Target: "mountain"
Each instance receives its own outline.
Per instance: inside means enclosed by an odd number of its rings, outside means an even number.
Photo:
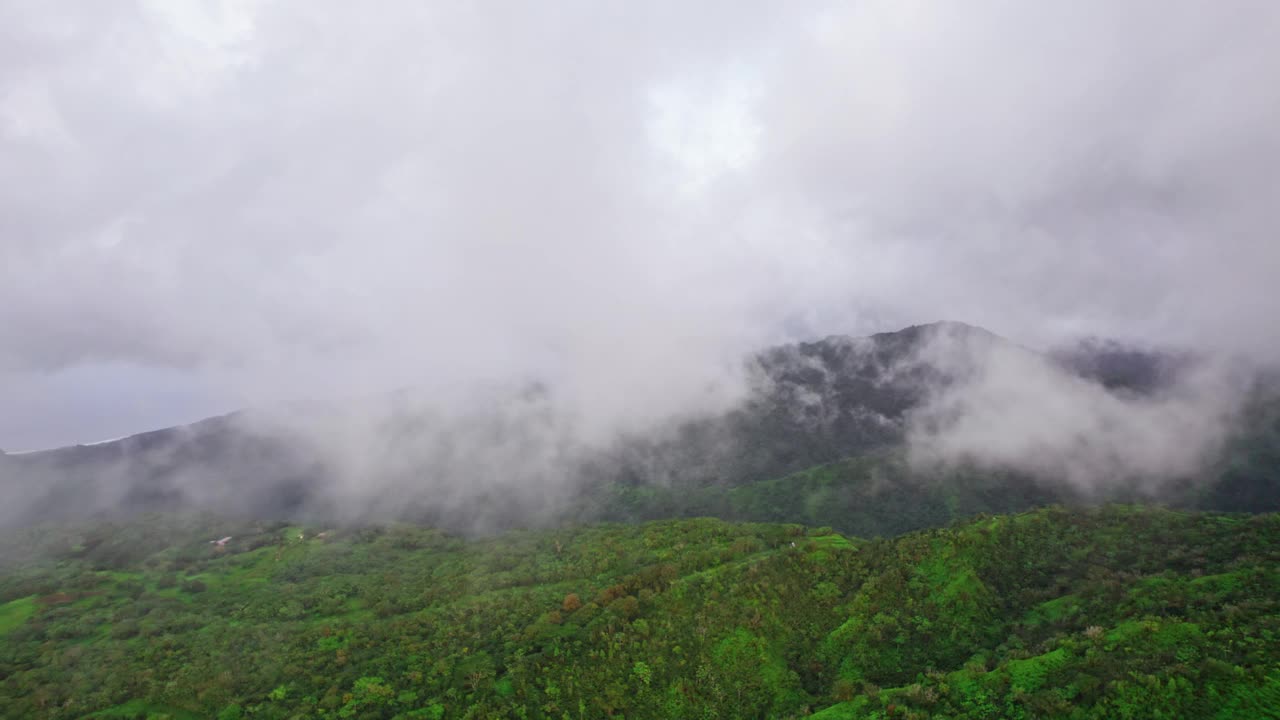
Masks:
[[[1049,357],[1071,372],[1099,383],[1110,389],[1147,393],[1158,391],[1194,364],[1194,358],[1188,353],[1134,347],[1112,340],[1097,338],[1087,338],[1073,345],[1055,348],[1048,353]]]
[[[994,360],[1006,359],[1069,376],[1107,393],[1154,397],[1191,366],[1189,358],[1095,342],[1041,356],[980,328],[948,321],[859,338],[840,336],[770,348],[749,359],[746,395],[732,408],[621,437],[603,447],[578,444],[573,423],[557,413],[553,388],[531,386],[483,398],[461,414],[443,415],[426,399],[408,394],[363,405],[312,408],[292,415],[248,411],[104,443],[0,457],[0,481],[5,499],[0,524],[118,515],[151,510],[205,510],[252,517],[345,520],[395,517],[477,531],[596,518],[638,520],[708,514],[732,519],[818,522],[863,535],[894,534],[978,512],[1014,511],[1054,502],[1150,499],[1154,494],[1117,482],[1107,495],[1091,496],[1070,483],[1021,469],[960,462],[938,469],[910,463],[903,445],[924,404],[991,371]],[[1158,487],[1161,499],[1190,507],[1257,510],[1279,508],[1280,404],[1266,394],[1252,405],[1220,460],[1201,477],[1172,478]]]
[[[838,337],[769,349],[750,359],[750,390],[741,404],[726,413],[691,419],[587,451],[572,446],[572,428],[559,428],[546,388],[522,389],[508,397],[488,398],[464,416],[441,417],[422,397],[380,399],[369,407],[316,407],[283,419],[248,411],[98,444],[0,457],[0,480],[8,501],[0,522],[110,515],[118,512],[194,508],[275,517],[305,513],[329,515],[362,498],[346,498],[350,476],[359,475],[359,484],[394,490],[396,508],[460,527],[483,518],[490,524],[509,524],[528,514],[536,499],[520,495],[520,486],[548,486],[541,474],[572,475],[565,495],[584,487],[645,485],[670,481],[687,486],[730,485],[769,479],[901,441],[903,415],[938,376],[925,364],[905,365],[930,334],[944,332],[987,342],[999,341],[987,332],[958,324],[939,324],[861,338]],[[440,500],[456,487],[481,487],[498,475],[518,475],[522,483],[511,482],[460,503]],[[357,435],[361,445],[335,459],[334,447]],[[545,472],[528,461],[558,452]],[[425,486],[431,493],[408,492]]]
[[[296,448],[277,439],[242,430],[241,415],[233,414],[111,441],[0,457],[4,496],[7,501],[1,520],[27,522],[113,515],[126,511],[203,508],[234,512],[263,508],[269,511],[297,507],[310,490],[314,467]]]
[[[476,396],[466,407],[445,409],[414,392],[339,405],[239,413],[105,443],[0,458],[0,717],[285,720],[289,718],[820,718],[1268,718],[1280,707],[1280,513],[1280,422],[1280,383],[1264,375],[1203,379],[1198,359],[1094,342],[1041,355],[971,325],[942,323],[860,338],[838,336],[768,349],[749,359],[745,393],[736,405],[590,445],[557,403],[554,388],[534,384]],[[1163,460],[1206,435],[1216,438],[1192,470]],[[1238,406],[1216,395],[1244,388],[1249,401]],[[1005,455],[974,453],[973,437]]]

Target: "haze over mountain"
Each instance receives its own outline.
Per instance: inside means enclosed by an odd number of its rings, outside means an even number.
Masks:
[[[0,16],[0,446],[13,452],[116,437],[247,407],[277,407],[324,397],[366,397],[409,386],[440,397],[457,388],[546,377],[586,427],[610,434],[675,414],[714,411],[741,388],[730,371],[757,349],[835,333],[860,335],[948,317],[964,319],[1041,350],[1093,335],[1137,343],[1273,358],[1280,349],[1270,328],[1277,309],[1280,91],[1275,84],[1280,12],[1271,2],[1089,1],[1053,9],[1005,2],[713,3],[560,4],[534,8],[383,2],[377,12],[333,1],[5,3]]]
[[[0,457],[4,522],[119,515],[157,509],[203,510],[254,516],[360,521],[411,518],[460,529],[486,530],[601,517],[659,517],[671,514],[741,515],[728,504],[731,488],[749,488],[827,463],[868,457],[894,491],[923,503],[934,485],[958,484],[977,468],[990,490],[1019,488],[1014,509],[1033,504],[1143,497],[1196,505],[1223,481],[1214,465],[1238,450],[1229,443],[1237,436],[1269,432],[1270,415],[1244,422],[1245,395],[1260,388],[1258,377],[1185,356],[1135,351],[1094,343],[1051,355],[1035,353],[979,328],[951,321],[859,338],[843,336],[767,349],[747,359],[742,393],[719,410],[666,417],[607,436],[585,432],[553,384],[536,383],[477,391],[464,411],[417,391],[298,407],[260,408],[102,443]],[[1260,510],[1280,502],[1272,469],[1246,478]],[[857,493],[826,509],[837,519],[873,501]],[[812,490],[800,482],[792,489],[799,499]]]

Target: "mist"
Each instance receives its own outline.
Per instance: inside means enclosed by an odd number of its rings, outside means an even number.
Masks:
[[[999,345],[956,354],[934,343],[922,354],[956,382],[913,389],[928,399],[904,416],[866,411],[880,433],[904,435],[916,463],[984,462],[1064,479],[1084,489],[1124,482],[1153,486],[1200,470],[1228,435],[1246,393],[1234,367],[1274,360],[1280,178],[1280,8],[1266,2],[1084,2],[1057,9],[1014,3],[791,3],[464,5],[386,2],[373,9],[335,2],[9,2],[0,11],[0,448],[16,452],[99,441],[247,408],[236,420],[326,478],[330,506],[377,513],[422,496],[452,507],[479,494],[506,495],[549,512],[576,494],[582,468],[640,436],[656,447],[697,429],[699,450],[634,459],[667,484],[752,450],[697,425],[733,412],[773,386],[752,370],[755,352],[828,335],[859,336],[942,319],[965,320],[1038,352],[1091,335],[1194,352],[1207,359],[1152,395],[1125,394],[1080,379],[1041,357]],[[828,399],[806,386],[787,396],[809,408],[799,420],[820,422]],[[178,484],[186,496],[218,496],[216,480],[192,469]]]
[[[1110,388],[1047,355],[984,336],[975,341],[942,328],[910,360],[936,369],[952,381],[932,389],[926,400],[909,412],[905,437],[911,461],[918,467],[972,463],[982,467],[1021,471],[1050,482],[1064,482],[1090,496],[1103,497],[1115,489],[1157,495],[1172,483],[1189,480],[1207,482],[1204,474],[1235,430],[1250,392],[1256,388],[1257,368],[1216,355],[1172,362],[1144,388]]]

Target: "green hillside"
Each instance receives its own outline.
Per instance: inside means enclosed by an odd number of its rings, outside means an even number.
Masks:
[[[889,537],[920,529],[942,526],[979,513],[993,514],[1025,511],[1037,507],[1080,500],[1063,484],[1045,484],[1018,473],[955,467],[925,471],[909,466],[903,451],[893,450],[866,454],[823,465],[783,477],[728,487],[716,486],[613,485],[600,489],[580,512],[580,517],[630,521],[642,521],[676,517],[707,516],[746,522],[799,522],[813,526],[829,526],[841,532],[862,537]]]
[[[207,517],[157,517],[120,525],[28,530],[5,537],[7,568],[0,583],[0,705],[5,717],[336,718],[707,718],[1272,717],[1280,703],[1280,517],[1197,514],[1114,506],[1093,510],[1044,509],[1019,515],[988,517],[888,540],[863,541],[795,525],[745,524],[699,519],[515,533],[471,540],[413,526],[336,529],[236,524]],[[224,548],[209,543],[230,534]]]

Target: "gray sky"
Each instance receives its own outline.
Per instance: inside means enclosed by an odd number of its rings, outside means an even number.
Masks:
[[[559,379],[593,416],[658,415],[695,401],[735,357],[763,344],[801,336],[878,331],[947,317],[981,325],[1035,347],[1086,333],[1273,355],[1280,271],[1280,6],[1269,0],[1186,1],[745,3],[477,3],[400,1],[128,2],[0,1],[0,448],[15,450],[103,439],[253,404],[538,375]]]

